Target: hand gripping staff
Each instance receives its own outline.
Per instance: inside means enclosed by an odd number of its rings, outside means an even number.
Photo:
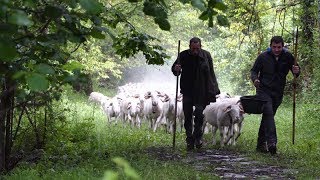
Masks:
[[[179,75],[179,73],[176,77],[176,89],[175,104],[174,115],[173,130],[173,149],[175,149],[175,145],[176,129],[176,125],[177,111],[177,107],[178,91]],[[178,52],[177,63],[180,64],[180,39],[178,42]]]
[[[293,124],[292,129],[293,127],[292,132],[292,142],[294,145],[295,141],[295,122],[296,106],[296,75],[294,75],[293,84]],[[296,27],[295,37],[294,46],[294,64],[296,67],[297,63],[297,56],[298,40],[298,27]]]

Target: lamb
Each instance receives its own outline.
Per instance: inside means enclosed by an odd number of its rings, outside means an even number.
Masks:
[[[119,97],[115,96],[108,101],[104,103],[103,104],[102,106],[103,110],[107,117],[107,122],[111,122],[111,118],[114,117],[116,122],[114,123],[117,123],[117,121],[120,117],[121,115],[121,107],[120,109],[122,99]]]
[[[139,115],[140,115],[141,111],[141,103],[140,98],[136,97],[128,97],[127,99],[123,100],[121,106],[122,112],[124,116],[124,121],[128,120],[132,127],[136,126],[136,127],[140,128],[141,127],[141,123]]]
[[[217,130],[218,129],[219,129],[221,138],[220,143],[221,147],[228,143],[230,139],[234,136],[234,124],[237,123],[241,123],[243,119],[243,111],[240,106],[239,104],[231,104],[227,102],[215,102],[217,103],[212,103],[207,106],[204,111],[204,128],[207,122],[208,123],[212,125],[213,140],[213,144],[216,144],[215,134]]]
[[[101,105],[107,101],[109,100],[109,98],[101,93],[97,92],[91,92],[89,96],[89,101],[93,102],[98,103]]]
[[[161,102],[162,106],[160,115],[158,118],[155,124],[154,131],[156,131],[157,126],[158,128],[159,123],[165,124],[166,126],[166,130],[172,133],[173,131],[173,121],[175,120],[174,113],[174,107],[175,105],[174,98],[171,98],[173,97],[166,94],[162,94],[160,99],[159,97],[159,99],[162,103]]]
[[[229,93],[225,92],[221,92],[220,94],[216,95],[216,102],[219,102],[225,99],[231,98],[231,95]]]
[[[161,112],[161,108],[159,104],[160,103],[158,97],[158,93],[154,94],[156,93],[149,91],[144,94],[143,106],[142,113],[143,114],[145,119],[150,122],[150,128],[153,129],[154,129],[155,123],[157,118],[160,116]]]

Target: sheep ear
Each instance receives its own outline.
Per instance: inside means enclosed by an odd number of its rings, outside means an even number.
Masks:
[[[229,112],[231,109],[231,105],[230,105],[223,110],[225,112]]]
[[[131,102],[129,102],[127,106],[127,109],[130,109],[131,107]]]

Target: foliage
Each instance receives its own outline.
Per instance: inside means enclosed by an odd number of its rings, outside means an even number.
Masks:
[[[17,179],[27,177],[34,179],[100,179],[104,177],[118,177],[118,179],[124,179],[129,178],[124,169],[128,167],[129,173],[137,174],[143,179],[194,179],[198,178],[211,179],[215,178],[209,173],[195,170],[184,162],[176,161],[163,161],[159,160],[153,156],[147,155],[148,149],[156,147],[166,148],[170,149],[172,144],[172,135],[164,133],[164,131],[153,132],[148,130],[145,123],[141,129],[130,128],[127,124],[106,124],[104,116],[100,109],[91,104],[87,104],[87,97],[79,94],[75,94],[71,92],[65,95],[60,102],[63,108],[67,107],[71,110],[65,112],[66,118],[64,121],[66,126],[62,126],[54,133],[56,140],[50,139],[50,148],[46,148],[44,155],[37,163],[21,161],[19,166],[3,178],[8,179]],[[231,150],[249,157],[256,161],[274,166],[279,166],[296,170],[296,179],[304,178],[313,179],[318,177],[320,172],[319,157],[319,144],[318,140],[320,136],[317,124],[319,107],[311,104],[301,104],[299,101],[297,107],[296,140],[294,146],[291,142],[292,135],[290,118],[292,114],[291,100],[286,97],[276,116],[276,121],[278,136],[278,156],[272,157],[268,154],[255,153],[256,140],[260,122],[261,115],[246,115],[244,122],[243,130],[235,147],[226,147],[225,150]],[[183,158],[185,151],[185,136],[183,132],[177,132],[176,145],[177,151]],[[219,148],[219,145],[214,146],[210,144],[212,138],[212,134],[205,134],[205,141],[209,143],[203,148],[210,149],[214,149]],[[94,119],[87,119],[91,117]]]
[[[105,39],[107,34],[117,55],[128,58],[141,51],[149,64],[164,64],[164,58],[168,58],[163,47],[151,42],[157,39],[145,33],[138,32],[128,20],[130,15],[142,11],[145,15],[153,17],[155,23],[163,30],[170,30],[167,12],[168,7],[165,1],[154,1],[150,0],[140,1],[130,1],[120,2],[126,6],[115,6],[107,1],[89,0],[66,1],[62,0],[52,1],[17,0],[19,1],[0,0],[0,65],[1,85],[3,90],[0,96],[0,109],[5,112],[0,114],[0,137],[1,141],[0,148],[0,172],[7,170],[12,146],[12,127],[14,116],[20,112],[15,107],[24,109],[29,107],[28,101],[36,97],[40,101],[51,103],[54,98],[59,99],[64,84],[72,84],[78,91],[84,85],[88,95],[92,90],[91,83],[85,85],[83,81],[90,81],[90,74],[94,71],[91,65],[81,65],[86,56],[78,57],[82,53],[74,54],[81,46],[92,39]],[[103,65],[99,74],[105,75],[109,74],[100,72],[108,69],[110,74],[116,77],[121,74],[120,69],[116,64],[117,59],[107,63],[108,59],[101,59],[102,50],[94,44],[90,56],[97,52],[97,59],[89,59],[93,65]],[[217,8],[221,10],[225,9],[222,2],[214,3],[210,1],[208,8]],[[31,107],[38,111],[44,104],[39,103]],[[122,7],[133,7],[130,12],[126,10],[122,12]],[[40,148],[45,144],[44,140],[36,147]],[[219,22],[223,23],[227,19],[222,17]],[[32,124],[35,132],[39,133],[36,126]],[[25,114],[21,111],[19,122]],[[42,123],[40,118],[32,123]],[[134,9],[139,6],[138,11]],[[212,15],[208,16],[212,19]]]

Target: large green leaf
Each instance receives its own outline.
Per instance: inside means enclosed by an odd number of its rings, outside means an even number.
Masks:
[[[91,36],[98,39],[105,39],[105,36],[100,29],[97,28],[93,28],[90,33]]]
[[[33,21],[29,19],[28,15],[23,11],[17,10],[12,12],[14,13],[10,15],[8,19],[9,23],[16,24],[16,25],[29,26],[33,25]]]
[[[98,14],[102,12],[103,6],[103,5],[96,0],[80,0],[79,2],[82,8],[86,10],[88,13],[93,14]]]
[[[130,179],[141,179],[141,177],[139,175],[130,165],[125,159],[118,157],[116,157],[111,160],[116,163],[119,168],[120,166],[123,170],[126,176]]]
[[[220,10],[223,11],[227,10],[228,7],[220,0],[217,0],[217,1],[214,7],[215,8]]]
[[[58,7],[54,6],[47,6],[45,9],[45,16],[55,19],[60,17],[62,14],[62,9]]]
[[[222,15],[218,15],[217,18],[218,23],[219,25],[229,27],[230,25],[230,24],[226,16]]]
[[[68,63],[64,65],[63,64],[63,69],[71,71],[78,69],[83,69],[84,67],[80,62],[74,61],[72,61]]]
[[[116,172],[109,170],[107,170],[104,174],[103,180],[118,180],[119,178],[119,174]]]
[[[167,19],[157,18],[155,18],[155,21],[159,26],[162,30],[170,31],[170,27],[171,28],[170,24]]]
[[[51,75],[55,74],[55,72],[53,68],[47,64],[42,63],[37,65],[36,64],[36,68],[35,66],[36,71],[42,74],[51,74]]]
[[[206,7],[205,2],[202,0],[192,0],[191,3],[192,6],[197,8],[202,11],[205,11]]]
[[[16,48],[15,48],[13,43],[5,39],[0,39],[0,61],[13,61],[16,56],[17,56],[17,53]]]
[[[26,80],[27,84],[30,89],[30,90],[35,91],[44,91],[48,89],[49,87],[49,82],[44,75],[43,75],[36,73],[31,73],[26,76]]]
[[[207,20],[209,18],[208,13],[208,11],[204,11],[204,13],[203,11],[199,17],[200,20]]]

